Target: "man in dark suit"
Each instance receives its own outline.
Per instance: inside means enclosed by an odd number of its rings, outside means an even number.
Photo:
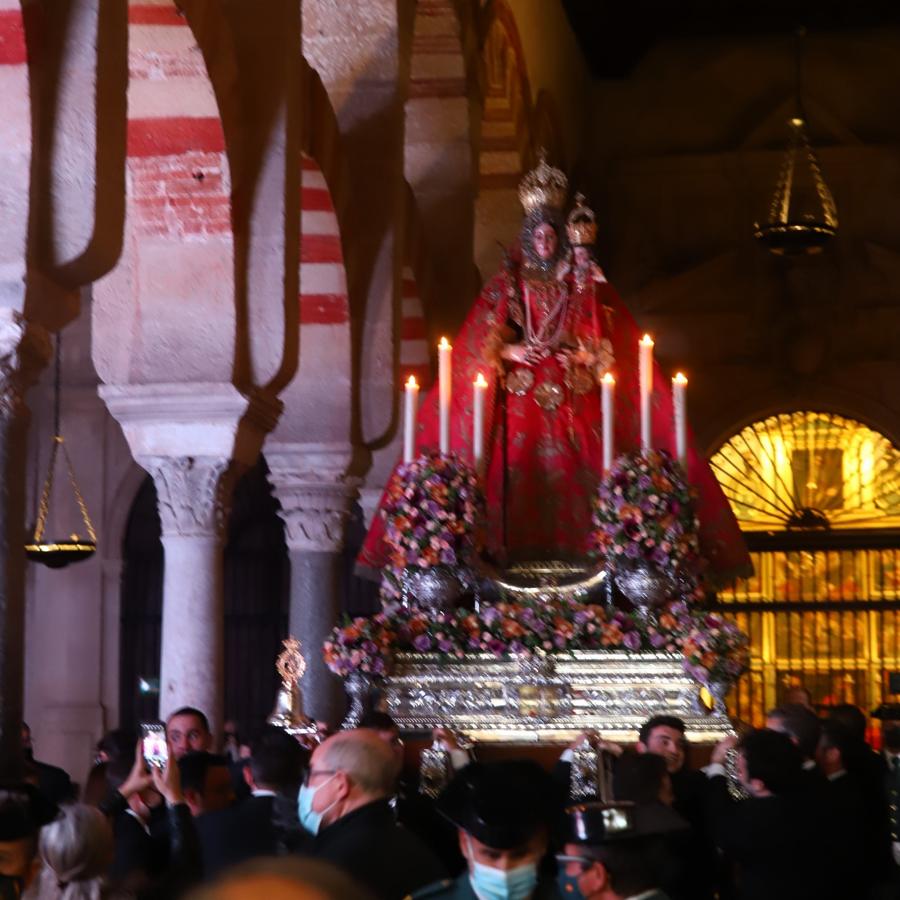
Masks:
[[[883,726],[883,754],[886,764],[886,772],[884,778],[884,791],[888,806],[888,822],[892,851],[892,864],[889,881],[896,888],[900,888],[900,722],[893,718],[886,717]],[[900,710],[891,710],[891,716],[896,715]]]
[[[277,855],[304,849],[310,839],[300,827],[297,818],[297,794],[301,782],[306,753],[296,740],[281,729],[267,729],[253,745],[251,758],[245,772],[250,795],[247,799],[229,808],[200,815],[195,821],[201,844],[205,874],[207,878],[216,876],[225,869],[255,857]]]
[[[162,769],[147,767],[139,743],[130,768],[125,774],[124,767],[128,760],[123,757],[111,763],[106,773],[113,791],[100,808],[113,821],[114,841],[114,858],[108,875],[111,882],[129,893],[136,893],[147,900],[179,896],[201,877],[200,850],[190,811],[184,800],[179,774],[179,766],[170,750],[168,760]]]
[[[68,774],[63,769],[35,759],[33,749],[33,743],[30,728],[27,723],[22,722],[22,738],[23,754],[27,763],[34,767],[37,780],[37,786],[48,799],[57,804],[74,802],[76,795],[76,790]]]
[[[895,896],[894,892],[886,891],[891,875],[889,820],[882,802],[874,802],[863,772],[870,763],[859,765],[859,754],[871,755],[868,746],[861,746],[859,735],[835,719],[829,719],[823,726],[817,757],[818,763],[827,780],[827,808],[841,826],[839,845],[831,850],[830,856],[843,864],[835,866],[836,873],[842,873],[847,888],[860,898]]]
[[[822,775],[817,771],[816,756],[822,728],[822,723],[811,709],[800,704],[786,703],[770,710],[766,717],[766,727],[772,730],[781,732],[789,736],[800,752],[802,759],[802,768],[810,782],[814,780],[821,785]]]
[[[828,875],[818,823],[801,786],[801,754],[788,736],[770,729],[759,729],[748,734],[738,743],[737,775],[749,798],[735,801],[729,793],[725,771],[726,753],[735,746],[736,740],[730,737],[716,747],[706,771],[710,778],[709,805],[714,838],[726,857],[736,868],[737,897],[741,900],[818,900],[832,895],[825,890]]]
[[[663,804],[619,804],[589,803],[568,808],[564,853],[557,856],[560,872],[559,880],[564,892],[577,892],[586,900],[669,900],[660,887],[666,863],[666,839],[685,827],[685,821]]]
[[[127,889],[142,888],[161,873],[167,863],[168,853],[167,830],[165,826],[165,808],[162,797],[153,789],[145,765],[135,766],[134,748],[130,753],[107,763],[106,776],[109,795],[100,808],[110,816],[114,835],[114,856],[108,875],[112,882]]]
[[[436,856],[421,840],[396,822],[390,804],[398,773],[397,761],[389,746],[370,729],[356,729],[338,733],[320,744],[313,753],[298,800],[298,811],[301,825],[314,836],[310,854],[338,866],[383,900],[399,900],[419,888],[443,877],[444,870]]]
[[[412,895],[417,900],[471,900],[506,897],[525,898],[529,900],[556,900],[559,896],[554,880],[541,874],[539,866],[547,850],[550,828],[557,817],[558,795],[552,780],[536,763],[524,760],[511,760],[497,763],[472,763],[457,773],[437,801],[437,808],[456,828],[459,848],[466,861],[466,870],[455,879],[447,879],[428,886]]]
[[[358,727],[371,729],[390,747],[395,756],[399,769],[399,774],[394,797],[392,801],[397,821],[419,837],[435,852],[449,874],[457,874],[465,868],[465,862],[459,851],[455,830],[449,822],[436,811],[433,797],[423,793],[421,774],[418,766],[404,768],[404,747],[398,726],[388,714],[378,711],[370,711],[362,717]],[[450,774],[463,768],[471,762],[468,751],[460,747],[454,734],[448,730],[438,728],[433,731],[434,743],[442,747],[447,754]],[[438,785],[435,791],[439,791],[447,785]]]
[[[640,729],[637,750],[639,754],[653,754],[663,759],[670,777],[674,810],[688,822],[691,830],[689,836],[680,838],[685,842],[686,859],[683,886],[692,900],[712,900],[717,879],[718,860],[709,833],[707,794],[709,785],[703,772],[689,767],[687,760],[686,724],[677,716],[659,715],[647,720]]]

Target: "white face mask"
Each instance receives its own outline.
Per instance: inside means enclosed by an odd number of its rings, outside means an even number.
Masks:
[[[529,862],[508,870],[499,869],[476,861],[470,838],[466,835],[469,851],[470,883],[479,900],[528,900],[534,893],[538,881],[537,862]]]

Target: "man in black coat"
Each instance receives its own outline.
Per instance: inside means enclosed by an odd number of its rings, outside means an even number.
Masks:
[[[27,762],[34,768],[37,779],[37,786],[50,801],[57,804],[70,803],[76,799],[76,790],[67,772],[63,769],[35,759],[33,751],[33,743],[30,728],[27,723],[22,722],[22,738],[23,754]]]
[[[253,746],[250,760],[244,771],[249,793],[248,798],[228,808],[200,815],[196,821],[202,849],[205,877],[215,877],[225,869],[258,856],[282,855],[290,851],[304,850],[311,838],[300,828],[297,818],[297,797],[307,753],[295,739],[281,729],[266,729]]]
[[[867,822],[867,811],[863,788],[857,777],[848,771],[848,762],[855,752],[854,737],[836,722],[830,721],[824,724],[817,751],[818,766],[824,777],[824,809],[819,812],[832,818],[832,826],[824,836],[835,838],[828,842],[829,880],[834,897],[855,896],[865,898],[872,897],[879,875],[876,866],[880,856],[879,849],[871,839],[875,823]]]
[[[383,900],[399,900],[416,890],[443,877],[445,873],[438,859],[422,841],[396,822],[390,803],[398,773],[397,760],[389,747],[370,729],[358,729],[337,733],[315,748],[298,800],[299,823],[314,836],[310,852],[313,856],[333,863]]]
[[[867,720],[862,710],[851,704],[840,704],[830,709],[827,722],[835,725],[846,738],[844,749],[843,762],[858,787],[865,810],[864,819],[860,825],[864,830],[867,849],[866,863],[876,874],[876,881],[889,882],[892,876],[892,857],[888,801],[884,791],[884,786],[888,771],[886,759],[870,747],[866,740]],[[897,896],[893,891],[888,891],[887,895]]]
[[[672,808],[690,824],[690,835],[679,838],[685,843],[685,871],[683,886],[692,900],[712,900],[717,879],[718,860],[709,833],[709,823],[707,819],[707,802],[708,782],[703,772],[689,767],[687,759],[686,725],[678,716],[658,715],[647,720],[640,729],[637,751],[642,754],[653,754],[663,759],[670,777],[673,796]]]
[[[768,729],[759,729],[748,734],[738,743],[737,775],[749,798],[735,802],[729,793],[725,772],[726,753],[735,745],[735,739],[726,739],[716,747],[706,771],[710,778],[709,804],[713,834],[719,847],[736,869],[737,897],[741,900],[817,900],[833,896],[825,890],[828,875],[827,856],[823,851],[820,823],[807,802],[807,794],[802,788],[801,753],[787,735]]]

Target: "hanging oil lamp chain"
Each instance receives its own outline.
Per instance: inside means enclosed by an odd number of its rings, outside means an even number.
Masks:
[[[29,558],[53,568],[58,568],[89,557],[95,552],[97,540],[96,533],[88,513],[86,505],[75,476],[74,469],[61,432],[60,402],[61,390],[61,337],[58,333],[56,340],[54,384],[53,441],[47,473],[40,496],[37,517],[32,541],[25,546],[26,554]],[[64,458],[70,483],[88,539],[82,541],[76,533],[66,540],[45,541],[44,536],[50,510],[50,500],[53,488],[57,463],[60,449]]]

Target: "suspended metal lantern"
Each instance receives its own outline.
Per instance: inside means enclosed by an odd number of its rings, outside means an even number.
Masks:
[[[797,36],[796,63],[796,94],[797,114],[789,119],[790,137],[766,220],[762,223],[755,223],[754,236],[772,252],[778,255],[818,254],[838,230],[838,221],[836,207],[831,192],[823,177],[817,157],[810,143],[802,95],[802,42],[806,30],[800,29]]]
[[[96,534],[75,476],[73,467],[60,428],[60,383],[61,361],[61,336],[56,336],[54,395],[54,434],[48,469],[39,500],[38,513],[32,540],[24,546],[28,559],[53,568],[60,568],[93,556],[97,546]],[[50,502],[60,455],[65,463],[67,474],[80,514],[85,534],[72,533],[66,538],[46,539],[45,532],[50,512]]]

